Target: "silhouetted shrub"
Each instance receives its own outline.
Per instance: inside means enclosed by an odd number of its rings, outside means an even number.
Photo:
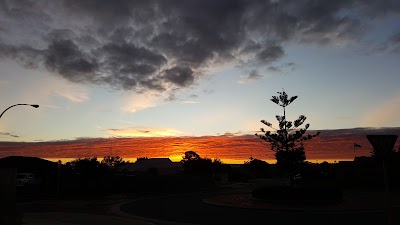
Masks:
[[[250,157],[250,158],[248,161],[244,162],[243,167],[246,173],[247,172],[251,178],[262,178],[269,177],[270,175],[270,166],[267,162],[257,159]]]
[[[192,151],[187,151],[181,161],[185,173],[195,175],[202,175],[209,176],[213,174],[230,170],[223,163],[220,159],[217,159],[217,158],[213,160],[209,158],[203,158],[199,156],[196,152]]]
[[[126,161],[122,158],[118,156],[104,156],[103,161],[102,159],[101,164],[109,168],[113,168],[129,163],[129,161]]]

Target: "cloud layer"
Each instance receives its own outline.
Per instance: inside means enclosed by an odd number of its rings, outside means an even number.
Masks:
[[[227,134],[219,136],[187,137],[144,137],[126,138],[109,138],[105,139],[101,138],[82,138],[75,140],[70,140],[50,142],[38,142],[34,143],[24,142],[0,142],[0,157],[17,155],[43,157],[56,159],[61,158],[94,157],[93,156],[103,157],[110,154],[111,148],[113,154],[126,158],[149,157],[166,157],[177,156],[178,159],[183,156],[186,151],[192,150],[204,157],[227,159],[236,159],[242,163],[252,157],[265,160],[274,160],[274,152],[269,149],[268,144],[254,135],[247,135],[239,136],[232,134]],[[372,148],[365,135],[370,134],[393,134],[400,135],[400,128],[371,129],[365,128],[357,128],[355,129],[327,130],[323,130],[320,135],[306,144],[306,148],[307,160],[319,160],[320,163],[324,160],[353,160],[355,156],[369,156]],[[155,131],[154,129],[146,128],[141,129],[137,128],[131,128],[132,131],[140,133],[151,133]],[[360,144],[362,147],[354,150],[354,143]],[[113,129],[117,132],[127,131],[130,129]],[[397,150],[400,143],[399,138],[395,146]],[[111,131],[111,129],[104,131]]]
[[[122,0],[109,1],[105,0],[12,1],[4,0],[0,4],[0,57],[12,58],[28,68],[44,68],[72,82],[107,86],[114,89],[131,90],[138,92],[157,91],[172,91],[192,86],[212,65],[234,62],[250,68],[251,73],[249,79],[258,78],[260,73],[253,69],[268,68],[273,63],[285,56],[285,45],[290,42],[322,45],[358,40],[368,30],[369,18],[376,18],[400,13],[400,2],[395,0],[381,1],[366,0],[316,1],[306,0],[292,1],[278,0],[272,1],[224,0],[220,1],[206,0],[165,1],[147,0],[132,1]],[[394,35],[389,43],[398,46],[398,35]]]

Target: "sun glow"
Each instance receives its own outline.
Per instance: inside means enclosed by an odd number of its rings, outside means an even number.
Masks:
[[[231,135],[191,137],[185,136],[171,136],[180,133],[174,130],[163,129],[151,130],[132,128],[133,134],[128,132],[129,128],[125,130],[127,137],[99,138],[84,138],[80,139],[48,142],[4,142],[0,143],[0,147],[1,157],[11,156],[15,155],[57,159],[66,158],[70,158],[74,159],[79,158],[93,157],[102,158],[109,155],[119,156],[125,159],[134,159],[139,157],[158,158],[169,158],[175,162],[179,162],[187,151],[194,151],[203,158],[220,159],[225,163],[230,164],[242,164],[251,157],[269,162],[270,163],[275,163],[274,153],[266,143],[254,135],[243,135],[241,136]],[[348,161],[360,156],[370,156],[372,148],[365,136],[371,130],[360,129],[356,129],[351,132],[348,130],[326,130],[319,136],[305,144],[306,154],[307,161],[315,163],[329,162]],[[149,135],[146,137],[133,137],[127,135],[132,135],[139,130],[141,130],[140,134]],[[392,133],[398,133],[399,128],[394,128],[386,131]],[[151,137],[151,135],[172,135],[163,137]],[[355,149],[354,142],[362,146],[362,147]],[[396,145],[396,150],[400,144],[399,138]],[[118,134],[117,130],[110,130]]]

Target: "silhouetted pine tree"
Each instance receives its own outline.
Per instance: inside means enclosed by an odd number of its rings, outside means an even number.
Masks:
[[[303,141],[307,141],[320,134],[320,132],[313,134],[305,134],[310,124],[305,124],[304,128],[299,128],[306,121],[306,116],[301,115],[294,121],[287,121],[286,116],[286,107],[294,101],[299,96],[293,96],[289,97],[284,91],[281,92],[277,92],[280,96],[272,96],[271,101],[283,108],[283,116],[277,115],[275,116],[279,124],[279,129],[273,128],[271,123],[261,119],[261,123],[275,130],[274,132],[264,130],[264,128],[260,129],[263,134],[255,134],[259,137],[270,144],[271,148],[275,153],[275,157],[277,161],[277,165],[285,169],[289,173],[291,184],[292,186],[294,183],[294,175],[297,171],[300,164],[304,162],[306,158],[305,154]]]

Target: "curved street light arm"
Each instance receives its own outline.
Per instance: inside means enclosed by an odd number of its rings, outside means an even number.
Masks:
[[[40,106],[36,104],[16,104],[14,105],[13,105],[4,110],[1,114],[0,117],[1,118],[4,113],[9,109],[16,106],[22,105],[26,105],[31,106],[35,108],[37,108]]]

